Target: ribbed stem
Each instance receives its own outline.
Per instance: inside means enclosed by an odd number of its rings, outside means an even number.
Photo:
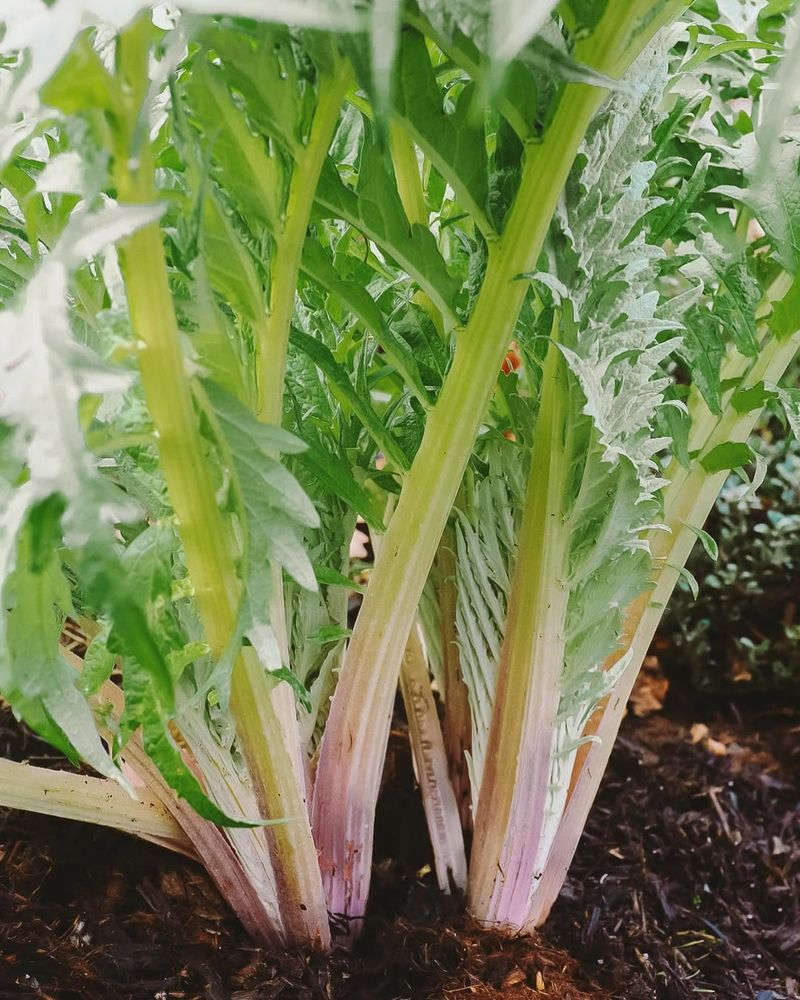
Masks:
[[[214,658],[222,657],[235,628],[240,590],[223,518],[219,510],[185,368],[159,226],[152,224],[137,231],[120,245],[120,259],[127,292],[132,332],[140,346],[138,358],[143,390],[158,437],[159,459],[175,514],[200,618]],[[270,696],[270,684],[251,650],[244,650],[233,668],[231,711],[263,816],[288,820],[264,829],[278,886],[286,942],[328,946],[329,932],[316,857],[303,800]],[[148,204],[156,200],[152,154],[145,136],[132,130],[122,141],[113,166],[119,203]],[[139,22],[120,37],[119,59],[131,93],[146,94],[148,47],[143,41]]]
[[[317,183],[334,134],[351,73],[348,64],[342,59],[333,75],[320,78],[318,101],[306,146],[297,153],[292,170],[283,227],[275,236],[275,244],[271,262],[269,308],[256,332],[257,418],[263,422],[281,426],[288,344],[293,316],[298,276]],[[294,693],[286,682],[281,682],[274,688],[272,700],[304,799],[307,780],[307,763],[301,738]],[[284,667],[289,667],[289,648],[281,566],[274,563],[271,568],[272,589],[269,616]]]
[[[282,419],[282,407],[288,340],[293,314],[298,274],[315,193],[321,170],[329,149],[350,78],[349,64],[341,61],[334,75],[323,77],[320,81],[318,102],[314,115],[307,145],[298,153],[292,172],[283,228],[275,237],[275,249],[272,257],[268,314],[257,336],[257,378],[258,392],[257,415],[264,422],[279,425]]]
[[[133,333],[140,343],[139,364],[146,401],[158,435],[160,461],[174,510],[199,613],[213,656],[221,657],[234,630],[238,603],[238,585],[231,555],[226,549],[226,531],[217,503],[191,398],[167,278],[159,227],[149,226],[132,235],[121,249],[121,261],[127,287]],[[291,822],[266,828],[265,833],[278,883],[287,940],[326,946],[328,931],[314,849],[306,819],[306,811],[262,668],[250,650],[242,652],[233,669],[231,710],[260,806],[266,818],[287,817]],[[129,193],[119,186],[120,200],[149,201],[134,190]]]
[[[518,317],[528,286],[518,276],[534,270],[559,196],[589,122],[607,94],[605,90],[582,84],[568,84],[541,143],[527,147],[520,185],[503,234],[490,248],[486,274],[467,327],[459,334],[454,360],[436,405],[428,418],[422,442],[403,488],[348,649],[323,740],[312,811],[314,829],[330,911],[348,918],[362,918],[369,886],[374,817],[401,657],[431,565]],[[623,72],[655,31],[687,4],[679,0],[662,5],[654,0],[637,0],[629,6],[612,4],[590,38],[578,44],[576,53],[584,63],[615,77]]]
[[[468,690],[463,678],[456,624],[456,575],[455,554],[456,543],[454,531],[449,526],[445,530],[437,555],[439,586],[438,592],[444,677],[444,712],[443,733],[451,783],[455,794],[463,829],[467,830],[472,827],[471,790],[466,756],[471,747],[472,721]]]
[[[471,913],[483,923],[517,934],[527,921],[533,887],[541,872],[535,870],[550,791],[550,777],[565,646],[565,627],[569,591],[566,583],[569,534],[564,517],[564,499],[570,463],[566,439],[569,395],[563,358],[553,341],[545,363],[530,474],[498,674],[498,682],[477,811],[470,874],[469,900]]]
[[[409,223],[428,227],[428,216],[415,145],[411,138],[398,123],[394,122],[389,127],[390,147],[398,192]]]
[[[116,783],[108,779],[24,764],[0,758],[0,806],[102,825],[158,842],[193,856],[191,846],[177,822],[156,796],[146,789],[137,790],[138,799],[134,799]]]
[[[478,428],[490,398],[527,289],[518,276],[533,269],[544,240],[555,205],[587,125],[605,95],[601,90],[578,85],[567,88],[543,144],[529,148],[518,195],[503,238],[491,248],[486,276],[467,327],[460,333],[454,360],[437,403],[428,418],[421,446],[405,480],[397,509],[390,524],[345,659],[322,744],[312,814],[329,908],[333,913],[352,918],[362,918],[369,886],[374,817],[401,657],[437,547],[465,470]]]
[[[435,869],[440,889],[448,893],[454,888],[464,891],[467,881],[467,866],[462,829],[455,794],[449,779],[447,761],[440,723],[431,687],[429,671],[417,625],[411,630],[404,654],[400,674],[400,687],[408,721],[410,742],[433,852]]]

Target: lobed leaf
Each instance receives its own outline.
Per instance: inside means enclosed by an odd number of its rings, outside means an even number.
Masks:
[[[368,142],[362,152],[359,188],[354,192],[343,183],[334,165],[329,160],[323,169],[316,195],[317,204],[322,212],[343,219],[360,230],[388,254],[426,291],[442,314],[454,325],[458,322],[455,310],[455,299],[459,289],[457,281],[450,276],[431,232],[418,225],[409,225],[392,174],[388,172],[375,145]]]

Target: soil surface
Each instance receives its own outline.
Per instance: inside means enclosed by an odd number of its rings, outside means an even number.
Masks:
[[[626,719],[568,880],[547,927],[546,938],[579,956],[584,971],[595,975],[614,996],[631,1000],[703,997],[771,1000],[800,997],[800,712],[795,708],[738,710],[734,707],[704,715],[658,714],[645,719]]]
[[[428,848],[403,732],[393,732],[378,828],[370,929],[355,954],[269,956],[251,945],[198,865],[121,834],[67,821],[0,811],[0,999],[13,997],[247,1000],[334,998],[338,1000],[423,1000],[429,998],[557,997],[566,1000],[708,997],[767,1000],[800,996],[800,710],[710,709],[670,705],[647,719],[627,718],[564,892],[541,939],[507,941],[475,928],[462,914],[459,901],[440,898],[433,885]],[[0,715],[0,754],[53,765],[52,752],[18,727],[7,713]]]

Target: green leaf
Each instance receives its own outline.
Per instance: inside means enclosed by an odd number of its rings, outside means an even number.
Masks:
[[[110,628],[108,621],[102,627],[100,632],[92,639],[87,648],[80,677],[80,686],[86,695],[90,696],[98,693],[104,683],[109,679],[116,663],[116,656],[107,646]]]
[[[716,542],[704,529],[696,527],[685,521],[681,523],[699,539],[706,553],[711,560],[715,562],[719,559],[719,550]]]
[[[245,367],[242,356],[247,351],[242,342],[247,340],[246,326],[237,326],[227,312],[219,306],[202,274],[202,267],[193,268],[194,284],[194,296],[192,302],[187,304],[185,314],[193,328],[187,332],[197,365],[204,374],[220,385],[234,397],[244,400],[252,399],[254,394],[252,372]]]
[[[250,610],[247,622],[261,622],[266,613],[270,586],[269,562],[274,559],[303,587],[316,590],[316,579],[302,539],[302,527],[318,527],[319,518],[315,508],[295,478],[273,456],[278,450],[298,452],[303,449],[302,443],[287,431],[262,424],[241,403],[207,380],[202,387],[212,409],[230,461],[247,536],[245,599]]]
[[[229,816],[212,802],[187,764],[169,729],[176,712],[172,667],[178,664],[167,661],[159,638],[151,629],[145,609],[138,602],[139,595],[133,591],[122,565],[109,550],[92,545],[82,552],[79,565],[80,577],[93,604],[107,612],[110,622],[109,651],[123,655],[125,707],[120,723],[120,741],[141,727],[143,746],[171,788],[205,818],[222,826],[251,827],[260,823]],[[153,546],[149,540],[145,548],[147,559],[154,558]],[[149,571],[144,579],[154,579]]]
[[[748,463],[755,459],[755,454],[749,444],[742,442],[726,442],[715,447],[708,454],[701,458],[701,464],[708,473],[713,473],[735,469]]]
[[[679,575],[687,584],[694,599],[697,600],[699,593],[699,585],[696,579],[689,569],[685,565],[679,568]]]
[[[387,358],[395,367],[420,401],[428,408],[433,402],[431,396],[423,382],[413,353],[406,342],[394,333],[391,326],[384,318],[380,308],[364,288],[354,281],[342,278],[321,245],[316,240],[307,240],[303,251],[302,272],[343,302],[374,337],[383,350]]]
[[[203,200],[200,234],[200,244],[209,280],[213,288],[239,317],[253,327],[258,327],[263,321],[266,314],[266,298],[262,280],[254,264],[252,256],[242,238],[235,228],[230,215],[225,212],[220,202],[220,193],[209,187]]]
[[[474,87],[466,87],[460,95],[454,111],[447,114],[443,108],[443,95],[437,82],[424,38],[416,31],[405,31],[402,36],[396,78],[394,108],[404,127],[454,189],[460,203],[484,233],[492,233],[493,227],[488,217],[489,183],[485,136],[482,120],[474,115],[470,105],[474,95]]]
[[[234,397],[210,380],[202,380],[203,389],[217,416],[226,435],[230,435],[238,446],[245,447],[249,439],[259,452],[264,453],[299,454],[306,450],[306,444],[296,436],[281,428],[257,421],[250,411]]]
[[[738,350],[746,357],[756,357],[759,349],[756,314],[762,295],[758,282],[749,272],[746,259],[743,255],[732,260],[714,240],[707,237],[698,241],[698,247],[719,287],[714,302],[714,312],[721,322],[723,330],[730,335]]]
[[[554,77],[567,81],[582,83],[612,91],[625,89],[625,82],[613,78],[573,59],[563,50],[552,44],[544,38],[540,37],[534,39],[520,54],[519,59],[533,69],[546,72]]]
[[[780,340],[787,339],[800,329],[800,275],[796,275],[791,286],[783,298],[773,304],[772,312],[768,320],[768,325],[772,333]]]
[[[610,0],[566,0],[565,6],[569,14],[569,22],[573,31],[582,32],[595,28],[604,15]]]
[[[691,373],[693,381],[712,413],[721,415],[722,397],[720,383],[720,366],[725,353],[725,343],[713,318],[709,311],[703,308],[696,308],[685,318],[685,329],[677,350]]]
[[[290,33],[287,28],[273,24],[239,21],[234,28],[231,23],[208,25],[199,35],[198,40],[205,50],[211,53],[229,87],[240,96],[248,117],[262,133],[275,137],[293,158],[302,148],[307,89],[299,71]]]
[[[655,209],[652,214],[652,240],[659,243],[676,236],[684,229],[692,218],[698,201],[705,195],[707,186],[706,182],[711,154],[707,152],[697,163],[691,176],[678,187],[671,200],[664,205]]]
[[[339,587],[359,593],[365,592],[366,587],[352,580],[347,576],[334,570],[326,565],[314,563],[314,569],[319,583],[326,586]]]
[[[410,468],[410,460],[394,437],[389,432],[369,402],[361,397],[354,387],[345,369],[336,360],[328,347],[320,341],[294,327],[291,333],[291,343],[303,352],[326,376],[330,390],[344,408],[352,411],[388,459],[401,470],[406,471]]]
[[[795,275],[798,271],[800,248],[800,144],[795,141],[787,141],[774,144],[769,157],[758,158],[754,169],[746,172],[747,187],[743,189],[725,185],[715,190],[739,200],[749,207],[773,244],[777,260],[790,274]]]
[[[32,277],[34,270],[34,264],[26,249],[15,241],[10,241],[7,246],[0,247],[0,304],[4,305],[12,300],[25,283]]]
[[[670,448],[677,459],[684,468],[689,468],[690,458],[688,447],[691,424],[691,420],[685,408],[669,404],[661,407],[659,416],[665,430],[671,440]]]
[[[163,522],[157,522],[148,527],[129,544],[122,555],[122,562],[128,587],[143,603],[154,602],[160,598],[169,599],[171,588],[171,558],[176,546],[177,539],[171,526]]]
[[[3,610],[0,625],[0,690],[18,715],[37,733],[73,760],[79,758],[100,773],[128,787],[119,770],[106,752],[97,730],[90,706],[79,689],[80,676],[60,654],[59,641],[64,616],[71,610],[69,587],[53,542],[60,537],[60,522],[64,507],[63,497],[52,496],[33,507],[19,535],[16,567],[5,583],[2,594]]]
[[[357,481],[349,465],[343,456],[332,453],[319,438],[307,434],[308,450],[298,457],[297,464],[325,488],[338,497],[357,513],[362,516],[369,525],[382,534],[385,530],[381,508],[377,499]],[[317,567],[317,578],[321,581]]]
[[[775,391],[768,389],[762,381],[755,385],[744,389],[737,389],[732,396],[730,402],[736,412],[742,414],[761,409],[771,400],[775,398]]]
[[[223,69],[212,64],[206,53],[199,53],[184,84],[188,103],[187,114],[191,123],[200,133],[206,155],[210,158],[212,175],[219,177],[222,192],[234,205],[251,231],[258,233],[260,227],[276,232],[280,227],[285,194],[285,169],[277,153],[271,153],[266,138],[255,134],[242,110],[234,103]]]
[[[284,681],[289,684],[297,696],[300,703],[307,712],[312,712],[312,706],[311,698],[307,689],[302,683],[294,672],[287,668],[283,667],[269,671],[270,676],[277,681]]]
[[[117,82],[105,68],[88,34],[83,34],[77,39],[68,56],[60,65],[40,92],[43,102],[67,114],[84,114],[91,110],[112,111],[119,106],[123,99]]]
[[[792,433],[800,441],[800,389],[792,387],[775,387],[775,391]]]
[[[136,663],[142,687],[147,686],[148,695],[160,716],[171,718],[175,711],[175,695],[171,673],[159,641],[152,632],[145,608],[151,595],[137,593],[128,587],[128,580],[122,563],[108,547],[93,543],[82,550],[77,561],[80,576],[87,598],[94,607],[107,613],[110,623],[108,647],[111,652],[128,656]],[[153,581],[149,573],[142,573],[143,579]],[[152,551],[148,551],[145,560],[152,559]]]
[[[343,183],[334,164],[328,159],[321,173],[315,200],[323,213],[344,219],[365,234],[394,259],[428,294],[439,310],[454,326],[459,322],[454,307],[459,284],[449,273],[430,230],[418,225],[411,226],[406,217],[391,170],[387,168],[377,147],[369,141],[362,152],[358,191],[353,191]]]
[[[753,498],[765,480],[768,469],[767,461],[763,455],[759,452],[754,452],[755,469],[751,480],[746,469],[742,467],[738,467],[735,471],[744,482],[745,486],[744,491],[740,493],[738,497],[739,501],[745,501]]]
[[[314,633],[307,637],[307,641],[321,645],[337,642],[347,638],[352,634],[352,630],[335,624],[325,626],[321,627]]]

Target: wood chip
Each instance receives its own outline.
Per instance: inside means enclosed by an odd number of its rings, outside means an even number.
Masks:
[[[508,987],[526,982],[526,974],[521,968],[515,967],[506,975],[503,981],[504,987]]]

